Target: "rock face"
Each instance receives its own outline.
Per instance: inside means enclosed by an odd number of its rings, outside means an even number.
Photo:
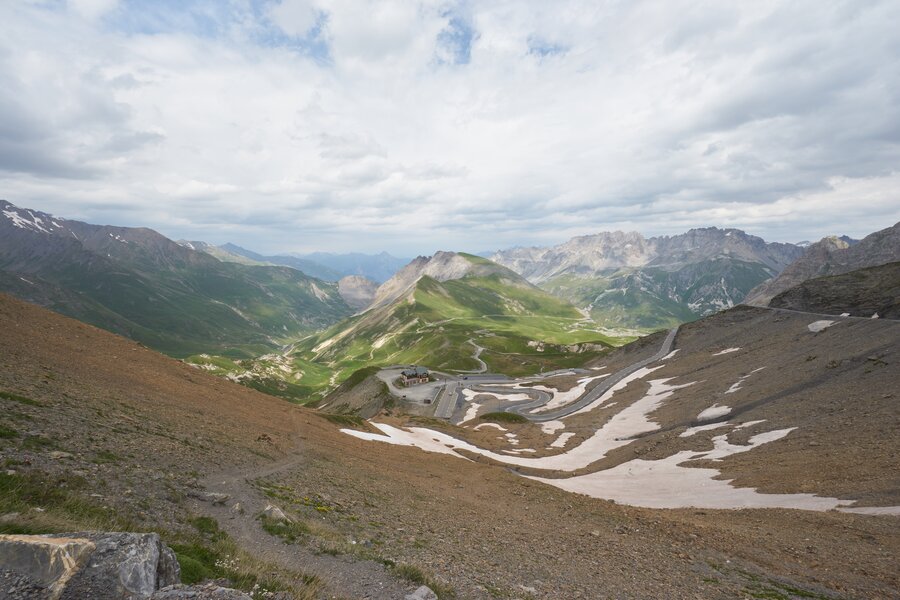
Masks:
[[[769,302],[769,306],[787,309],[828,314],[848,313],[853,316],[870,317],[876,314],[883,318],[900,319],[900,261],[887,264],[854,271],[841,275],[811,279],[776,296]]]
[[[0,599],[94,600],[149,599],[158,589],[180,583],[180,569],[174,552],[163,544],[156,533],[109,533],[84,532],[67,534],[39,536],[0,536]]]
[[[344,277],[338,281],[338,289],[341,296],[350,307],[357,311],[361,311],[366,309],[371,304],[374,299],[378,284],[373,281],[362,276],[354,275]]]
[[[808,248],[805,253],[773,279],[762,284],[751,290],[743,303],[758,306],[766,306],[772,298],[810,279],[843,274],[869,267],[900,261],[900,222],[893,226],[869,235],[859,242],[851,245],[845,238],[827,237]]]

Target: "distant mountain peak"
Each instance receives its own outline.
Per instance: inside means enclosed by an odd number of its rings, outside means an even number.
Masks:
[[[372,307],[383,306],[402,296],[425,276],[440,282],[459,279],[469,276],[482,276],[499,275],[515,282],[528,285],[521,277],[509,269],[484,258],[471,254],[446,251],[438,251],[431,256],[418,256],[378,288],[372,303]]]

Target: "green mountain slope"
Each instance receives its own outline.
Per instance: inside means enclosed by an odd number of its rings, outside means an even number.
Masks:
[[[336,285],[317,280],[288,267],[252,266],[222,262],[204,253],[180,245],[151,230],[100,226],[60,219],[0,202],[0,289],[73,317],[126,336],[177,357],[204,352],[254,357],[317,329],[328,326],[353,312],[339,296]]]
[[[398,364],[418,364],[445,371],[488,371],[516,375],[579,366],[613,346],[629,340],[606,336],[593,322],[568,303],[537,288],[509,270],[477,256],[443,252],[431,257],[419,257],[379,288],[380,300],[374,307],[295,343],[283,354],[271,354],[252,360],[227,361],[219,357],[204,355],[190,357],[187,362],[252,387],[301,402],[316,400],[360,369]]]
[[[304,341],[296,347],[294,355],[315,363],[327,365],[338,374],[336,380],[342,379],[358,368],[373,364],[423,364],[435,369],[476,371],[481,368],[480,357],[490,371],[512,374],[528,373],[582,364],[588,358],[580,352],[595,353],[620,341],[604,335],[571,305],[533,286],[517,275],[484,259],[468,255],[458,255],[473,263],[473,274],[443,281],[424,274],[408,289],[390,303],[358,315]],[[479,347],[483,349],[477,358],[476,353]]]

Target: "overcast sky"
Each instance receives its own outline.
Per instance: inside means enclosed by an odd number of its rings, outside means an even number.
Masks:
[[[520,245],[547,245],[581,234],[621,228],[650,235],[679,233],[696,226],[738,227],[772,241],[796,241],[843,233],[859,237],[900,220],[900,1],[873,1],[554,1],[145,0],[0,1],[0,196],[15,204],[96,223],[152,227],[171,237],[234,242],[261,251],[385,251],[406,257],[439,249],[475,251]]]

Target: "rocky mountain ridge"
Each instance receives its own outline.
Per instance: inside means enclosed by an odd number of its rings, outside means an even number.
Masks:
[[[759,263],[777,272],[784,268],[803,252],[796,245],[783,243],[770,243],[737,229],[722,229],[711,227],[691,230],[684,234],[646,238],[638,232],[606,232],[576,237],[562,244],[550,247],[515,248],[494,253],[491,260],[508,267],[534,283],[541,283],[562,275],[572,275],[585,278],[605,275],[610,269],[633,268],[651,266],[673,271],[690,264],[721,258],[727,258]]]
[[[770,307],[825,314],[847,314],[858,317],[900,319],[900,262],[893,262],[882,265],[857,270],[842,274],[809,279],[794,287],[780,293],[769,301]]]
[[[843,274],[860,269],[877,266],[900,260],[900,221],[892,226],[871,234],[857,242],[845,237],[829,236],[808,247],[806,251],[776,277],[757,286],[748,293],[743,303],[765,307],[772,298],[810,279]]]
[[[563,244],[547,248],[516,248],[495,253],[492,259],[520,274],[530,281],[586,311],[599,323],[612,328],[656,329],[695,319],[735,305],[755,286],[775,275],[804,251],[793,244],[770,243],[739,230],[711,227],[691,230],[681,235],[646,238],[637,232],[606,232],[574,238]]]

